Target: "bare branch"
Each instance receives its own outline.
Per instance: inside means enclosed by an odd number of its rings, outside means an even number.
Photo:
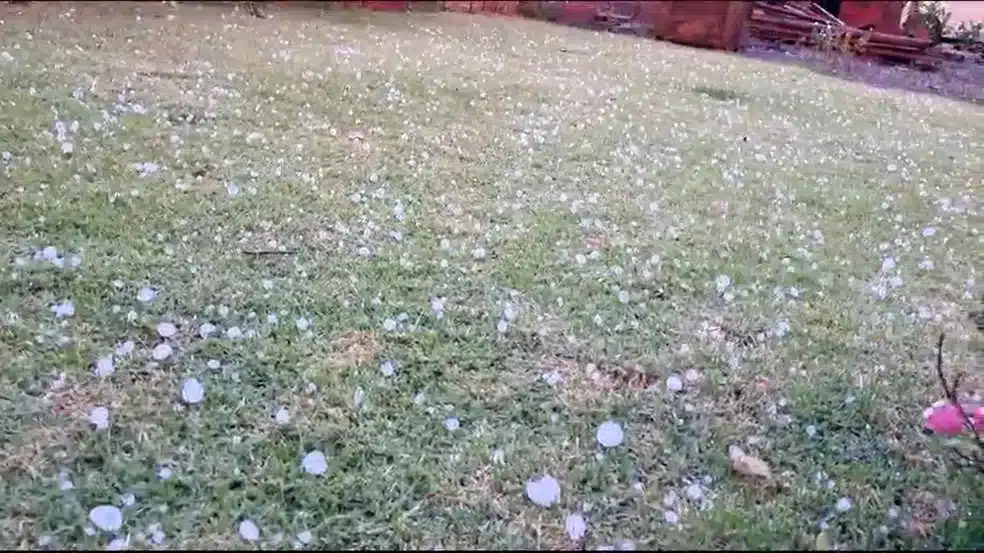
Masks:
[[[965,426],[972,432],[977,451],[972,455],[960,451],[954,447],[954,452],[960,457],[974,464],[978,471],[984,472],[984,442],[974,423],[972,416],[959,401],[958,390],[960,375],[955,375],[952,381],[948,380],[943,371],[943,345],[946,333],[941,332],[937,342],[936,371],[938,379],[943,389],[945,396],[950,403],[960,411]]]

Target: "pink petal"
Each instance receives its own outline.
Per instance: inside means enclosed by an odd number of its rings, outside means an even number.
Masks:
[[[933,432],[949,436],[955,436],[966,430],[966,425],[960,408],[952,404],[945,404],[941,406],[935,406],[927,410],[924,414],[926,427]],[[975,428],[979,431],[984,430],[984,407],[978,407],[973,410],[972,420]],[[965,410],[970,410],[969,407],[964,407]]]

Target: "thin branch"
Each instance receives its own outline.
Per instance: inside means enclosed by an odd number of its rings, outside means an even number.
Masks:
[[[973,456],[969,455],[954,448],[955,453],[960,457],[975,464],[979,471],[984,472],[984,442],[974,423],[972,416],[959,401],[958,393],[959,373],[952,382],[948,381],[943,371],[943,345],[946,333],[941,332],[938,339],[937,344],[936,373],[948,401],[959,410],[963,418],[965,426],[972,432],[977,450]]]
[[[249,255],[261,256],[264,255],[294,255],[298,253],[298,250],[294,249],[289,249],[285,250],[242,250],[242,253]]]

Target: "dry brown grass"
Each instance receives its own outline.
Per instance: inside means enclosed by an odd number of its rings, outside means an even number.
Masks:
[[[327,360],[329,366],[340,369],[352,368],[361,365],[378,358],[380,345],[375,333],[368,331],[357,331],[340,336],[331,343],[330,350]]]

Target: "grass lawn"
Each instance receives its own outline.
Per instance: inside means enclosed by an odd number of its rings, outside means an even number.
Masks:
[[[921,433],[922,409],[941,395],[931,370],[937,333],[947,331],[946,366],[965,371],[967,388],[984,384],[984,341],[968,318],[980,295],[984,107],[875,88],[741,57],[527,21],[449,14],[276,11],[264,21],[218,7],[52,2],[0,9],[0,245],[6,265],[0,276],[0,544],[4,547],[263,548],[870,548],[982,546],[981,479],[954,468],[944,444]],[[772,479],[743,476],[729,469],[729,447],[768,463]]]

